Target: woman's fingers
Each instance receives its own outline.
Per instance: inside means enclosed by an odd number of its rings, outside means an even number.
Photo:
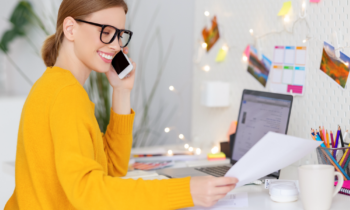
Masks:
[[[238,181],[238,179],[233,177],[219,177],[221,178],[216,178],[215,183],[214,182],[215,186],[222,186],[236,184]]]
[[[225,195],[229,192],[233,190],[235,187],[234,183],[233,185],[224,186],[216,187],[214,191],[214,194],[219,195]]]

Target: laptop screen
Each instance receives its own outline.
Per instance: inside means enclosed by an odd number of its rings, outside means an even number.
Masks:
[[[233,143],[232,160],[237,161],[264,136],[267,132],[272,131],[278,133],[286,134],[289,118],[292,101],[288,100],[258,95],[244,93],[242,99],[237,128],[234,144]]]

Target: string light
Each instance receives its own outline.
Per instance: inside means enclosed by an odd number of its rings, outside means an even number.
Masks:
[[[188,151],[189,150],[191,152],[194,150],[193,147],[189,147]]]
[[[245,63],[248,59],[247,56],[243,55],[243,58],[242,58]]]
[[[172,150],[168,150],[167,154],[171,156],[173,155],[173,151]]]
[[[289,22],[290,20],[289,15],[285,15],[284,20],[285,22]]]
[[[183,134],[179,134],[179,137],[182,141],[184,139],[184,135]]]
[[[189,147],[189,144],[185,144],[184,147],[186,149],[190,148]]]
[[[306,6],[305,0],[304,2],[303,0],[302,7],[303,12],[304,11]]]
[[[345,64],[348,68],[349,64],[348,61],[347,63],[346,61]]]
[[[229,49],[227,45],[225,45],[221,48],[223,49],[221,50],[228,51],[228,49]]]
[[[167,127],[163,130],[167,133],[170,132],[170,128],[168,127]]]
[[[205,11],[204,14],[204,15],[208,17],[210,15],[209,11]]]
[[[214,154],[218,153],[219,150],[217,146],[215,146],[211,149],[211,153]]]
[[[174,91],[175,87],[174,89],[174,86],[169,86],[169,90],[172,91]]]
[[[201,46],[202,46],[203,49],[206,49],[208,45],[206,44],[208,43],[203,42]]]
[[[209,65],[205,65],[203,68],[203,70],[207,72],[210,71],[210,66]]]
[[[199,148],[198,147],[195,151],[196,154],[199,155],[201,154],[201,149]]]
[[[252,36],[253,34],[253,29],[250,29],[249,31]]]

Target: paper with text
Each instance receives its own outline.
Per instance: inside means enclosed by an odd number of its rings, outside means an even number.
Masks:
[[[238,162],[232,166],[230,170],[226,173],[225,177],[236,177],[239,181],[235,187],[239,187],[252,182],[256,180],[272,173],[292,164],[307,155],[319,146],[322,142],[304,139],[300,138],[272,132],[268,132],[265,136],[254,145]]]

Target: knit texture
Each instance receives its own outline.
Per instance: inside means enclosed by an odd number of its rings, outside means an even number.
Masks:
[[[105,210],[150,209],[154,210],[161,209],[175,209],[194,206],[190,192],[190,178],[163,180],[121,179],[127,172],[128,164],[132,143],[132,128],[135,114],[132,109],[129,115],[118,115],[111,109],[110,121],[105,134],[101,133],[94,112],[95,105],[90,101],[87,93],[70,71],[57,67],[48,67],[45,72],[33,86],[23,106],[19,128],[18,135],[15,171],[15,191],[5,206],[5,210],[31,209],[38,210],[68,210],[72,209],[87,210]]]

